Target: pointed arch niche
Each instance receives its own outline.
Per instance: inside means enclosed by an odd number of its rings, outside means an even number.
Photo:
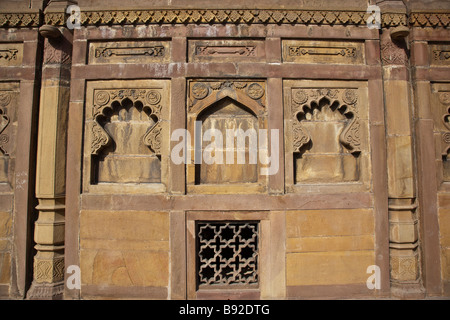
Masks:
[[[191,156],[190,163],[187,164],[187,191],[193,193],[257,193],[266,191],[267,181],[267,176],[261,175],[260,146],[267,147],[268,134],[262,137],[265,141],[260,141],[259,129],[267,129],[265,82],[261,81],[233,80],[189,80],[188,115],[187,127],[191,138],[189,151]],[[205,155],[210,156],[209,160]],[[212,134],[209,138],[208,133]]]
[[[309,190],[318,189],[323,190],[327,189],[336,191],[340,186],[346,190],[362,191],[370,188],[370,171],[368,135],[367,88],[366,83],[352,82],[340,82],[328,81],[324,83],[317,81],[287,81],[285,88],[286,105],[285,110],[285,126],[287,130],[285,137],[286,153],[285,157],[286,177],[286,184],[288,192],[301,192],[305,188]]]
[[[168,85],[167,81],[142,80],[144,81],[100,82],[88,83],[88,95],[85,127],[84,176],[84,191],[113,192],[124,192],[128,191],[137,192],[165,192],[167,184],[168,156],[168,143],[164,137],[168,135]]]

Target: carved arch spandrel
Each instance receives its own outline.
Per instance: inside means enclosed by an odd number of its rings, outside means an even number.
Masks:
[[[330,107],[336,105],[336,111],[338,111],[348,118],[351,118],[350,122],[346,125],[339,136],[339,140],[341,144],[354,154],[361,152],[361,139],[360,130],[361,122],[359,118],[357,105],[358,99],[357,89],[340,89],[332,88],[330,89],[292,89],[292,109],[293,129],[293,149],[294,153],[300,153],[303,146],[311,141],[311,137],[306,128],[303,127],[299,118],[303,116],[310,110],[312,110],[314,105],[318,105],[323,101],[327,101]]]
[[[263,116],[265,113],[265,100],[266,96],[265,89],[265,83],[261,81],[233,81],[204,81],[192,82],[190,87],[189,114],[196,116],[196,117],[206,109],[220,100],[226,97],[228,97],[244,105],[248,108],[257,116]]]
[[[118,103],[123,107],[124,101],[128,99],[135,105],[139,101],[142,105],[142,111],[146,112],[149,118],[150,125],[146,133],[142,138],[142,142],[151,149],[154,154],[161,155],[161,111],[162,107],[160,103],[161,101],[161,93],[159,89],[116,89],[112,90],[94,90],[94,104],[92,110],[92,118],[93,122],[92,126],[91,155],[98,155],[102,149],[110,144],[112,139],[100,123],[100,117],[106,117],[105,111],[109,110],[113,110],[114,103]]]

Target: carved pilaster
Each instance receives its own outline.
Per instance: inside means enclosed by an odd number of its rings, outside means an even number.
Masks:
[[[390,236],[389,240],[390,254],[390,268],[391,294],[396,297],[405,298],[418,298],[423,296],[420,267],[420,256],[418,234],[418,209],[416,197],[415,186],[413,146],[410,105],[410,85],[408,73],[409,62],[407,45],[404,38],[394,37],[392,30],[384,29],[381,38],[381,59],[383,66],[387,143],[389,210],[389,224]],[[393,10],[401,10],[402,4],[397,1],[386,1],[394,5]],[[404,32],[405,37],[408,32]]]
[[[64,291],[64,278],[65,268],[64,264],[65,192],[65,165],[66,143],[67,113],[69,101],[71,56],[72,50],[72,35],[67,29],[61,28],[58,37],[45,38],[44,47],[42,81],[39,117],[36,180],[36,197],[39,203],[36,209],[38,217],[35,223],[34,239],[37,252],[34,258],[33,271],[33,283],[27,295],[28,299],[61,299]],[[48,36],[47,29],[41,35]]]

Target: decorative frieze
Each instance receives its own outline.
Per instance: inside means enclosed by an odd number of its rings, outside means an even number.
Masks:
[[[127,63],[145,63],[168,62],[170,58],[170,50],[168,42],[161,42],[137,41],[133,42],[127,41],[123,41],[119,42],[91,42],[89,50],[89,64],[104,64]]]
[[[444,66],[450,66],[450,44],[432,44],[429,46],[430,50],[430,63],[431,65]]]
[[[255,56],[255,52],[256,46],[211,46],[205,45],[203,46],[196,46],[196,55],[201,56],[218,56],[222,57],[227,56],[242,56],[246,57]]]
[[[18,66],[22,64],[23,52],[23,44],[17,43],[1,43],[0,46],[0,67],[3,66]]]
[[[81,11],[81,25],[117,24],[187,23],[243,23],[247,24],[256,23],[318,24],[331,25],[365,25],[371,14],[364,11],[300,10],[286,10],[268,9],[264,10],[254,9],[172,9],[161,9],[157,10],[123,10]],[[412,12],[411,14],[382,12],[381,17],[381,23],[383,27],[393,27],[401,25],[410,25],[416,27],[448,27],[450,23],[450,14],[446,12]],[[58,26],[63,26],[70,15],[60,12],[49,12],[44,15],[40,13],[0,13],[0,27],[36,27],[43,23]]]
[[[210,40],[206,41],[202,40],[191,40],[189,43],[189,60],[193,62],[228,62],[240,61],[263,62],[265,58],[265,44],[263,40]]]
[[[159,9],[157,10],[134,10],[81,11],[81,25],[88,25],[113,24],[142,24],[165,23],[222,23],[239,23],[252,24],[256,23],[273,24],[295,24],[354,25],[365,25],[370,15],[365,11],[307,10],[249,9]],[[406,25],[408,22],[407,14],[395,13],[382,14],[382,25],[387,27],[391,26]],[[55,25],[63,25],[67,16],[60,13],[49,13],[45,15],[45,23]]]
[[[34,27],[39,26],[42,22],[42,17],[40,13],[0,13],[0,27]]]
[[[360,42],[347,42],[325,41],[311,41],[289,40],[285,40],[283,43],[283,62],[308,63],[324,63],[347,64],[364,64],[364,45]]]
[[[414,27],[446,27],[450,26],[450,13],[446,12],[431,12],[427,13],[423,12],[414,12],[409,15],[409,24]]]

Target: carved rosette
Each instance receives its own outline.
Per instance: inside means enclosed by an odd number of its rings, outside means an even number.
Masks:
[[[301,124],[298,118],[308,112],[304,109],[312,109],[312,104],[317,104],[324,99],[328,100],[330,106],[338,102],[338,108],[344,115],[353,117],[342,132],[339,138],[340,143],[353,153],[361,152],[361,137],[360,133],[361,123],[358,113],[357,104],[358,98],[357,89],[336,89],[332,88],[312,89],[292,89],[292,109],[293,129],[293,147],[294,153],[299,153],[304,145],[311,141],[311,137],[309,133]]]
[[[11,93],[11,92],[0,91],[0,151],[6,155],[8,154],[7,147],[7,145],[9,141],[9,135],[5,133],[5,131],[8,126],[10,122],[10,120],[8,116],[7,115],[6,107],[10,104],[12,98]]]
[[[148,109],[148,114],[150,126],[143,138],[143,143],[147,146],[157,155],[161,155],[161,134],[162,130],[161,123],[161,94],[158,89],[114,89],[110,90],[94,90],[94,104],[92,110],[92,115],[93,123],[91,129],[92,138],[91,143],[91,155],[98,155],[102,148],[110,144],[112,139],[102,126],[99,121],[101,117],[105,117],[105,111],[108,109],[112,110],[114,101],[122,105],[125,99],[129,99],[132,103],[140,102],[143,106],[143,111]]]

